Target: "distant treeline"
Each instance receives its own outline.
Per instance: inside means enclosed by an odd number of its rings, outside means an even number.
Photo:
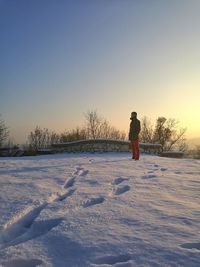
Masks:
[[[85,124],[81,127],[77,127],[74,129],[63,132],[65,133],[58,134],[55,132],[45,128],[42,128],[38,126],[29,134],[28,139],[28,143],[31,149],[38,150],[36,149],[47,148],[52,145],[50,144],[57,143],[63,143],[73,141],[91,139],[103,138],[107,139],[122,140],[126,140],[126,133],[119,130],[114,127],[105,119],[98,115],[97,111],[88,111],[85,115]]]
[[[105,139],[122,140],[126,140],[128,135],[128,134],[124,132],[117,129],[113,126],[104,118],[100,116],[96,110],[88,111],[84,114],[85,121],[82,127],[77,127],[71,130],[67,130],[64,132],[59,134],[54,131],[38,126],[32,131],[30,133],[27,137],[27,146],[32,150],[37,150],[41,149],[48,148],[54,143],[61,143],[79,140],[93,139],[97,139],[101,138]],[[185,138],[186,128],[181,128],[178,121],[174,119],[167,119],[164,117],[159,117],[154,124],[146,117],[141,118],[141,126],[140,141],[144,143],[158,143],[162,145],[162,150],[165,151],[179,150],[180,151],[186,151],[187,147],[186,139]],[[7,142],[8,142],[9,134],[8,128],[3,120],[1,118],[0,123],[0,147]]]

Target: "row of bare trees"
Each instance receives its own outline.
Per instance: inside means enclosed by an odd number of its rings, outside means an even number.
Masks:
[[[104,118],[100,116],[96,110],[93,110],[88,112],[84,115],[85,119],[85,123],[83,127],[78,127],[69,131],[65,131],[64,133],[58,134],[55,132],[48,129],[37,126],[28,136],[28,144],[31,149],[36,150],[40,149],[47,148],[53,143],[74,141],[76,140],[95,139],[100,138],[120,140],[125,140],[127,135],[127,134],[119,130],[114,127]],[[179,122],[174,119],[167,119],[164,117],[159,117],[154,125],[151,120],[144,116],[141,120],[141,126],[140,141],[147,143],[157,143],[161,144],[164,151],[169,151],[175,149],[177,149],[181,151],[185,151],[187,147],[186,142],[185,136],[186,128],[179,127]],[[9,132],[8,128],[5,123],[0,116],[0,147],[7,140],[9,136]]]
[[[86,124],[86,129],[87,135],[89,139],[93,139],[102,138],[120,140],[125,140],[126,136],[126,133],[123,132],[118,130],[114,127],[110,125],[110,124],[106,119],[99,116],[96,110],[94,111],[89,111],[85,114]]]
[[[170,118],[171,119],[167,119],[164,117],[159,117],[156,122],[155,126],[153,126],[152,122],[146,117],[144,117],[141,121],[141,130],[142,128],[140,135],[141,140],[146,143],[158,143],[162,145],[163,150],[168,151],[172,151],[170,150],[176,149],[180,151],[184,151],[187,149],[186,138],[185,139],[186,128],[183,128],[179,127],[179,123],[177,120]]]
[[[82,128],[78,127],[69,131],[65,131],[64,133],[58,134],[45,128],[41,128],[37,126],[28,136],[28,141],[30,148],[36,150],[41,149],[48,148],[51,144],[61,142],[61,143],[79,140],[93,139],[102,138],[120,140],[125,140],[126,134],[116,129],[115,127],[111,126],[109,122],[105,119],[98,115],[97,111],[88,111],[85,115],[85,124]]]
[[[53,131],[48,130],[50,129],[45,128],[41,128],[38,126],[37,125],[33,132],[32,130],[28,137],[28,143],[31,150],[37,150],[47,148],[53,143],[59,142],[60,138],[58,134],[57,134]]]

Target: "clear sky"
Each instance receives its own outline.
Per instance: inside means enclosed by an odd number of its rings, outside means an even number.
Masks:
[[[129,119],[131,111],[137,111],[139,118],[146,116],[155,121],[157,117],[162,116],[178,119],[181,126],[187,127],[187,137],[200,137],[200,0],[59,0],[0,0],[0,114],[10,128],[11,135],[17,143],[24,142],[28,134],[38,125],[59,132],[84,124],[84,112],[95,109],[114,126],[127,132],[129,127]]]

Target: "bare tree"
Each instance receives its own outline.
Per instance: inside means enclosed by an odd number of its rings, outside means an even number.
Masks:
[[[79,140],[83,140],[87,139],[87,132],[85,128],[81,128],[77,127],[77,128],[70,131],[67,131],[61,134],[60,137],[60,142],[67,142]]]
[[[125,133],[118,130],[115,127],[111,126],[109,122],[105,119],[98,115],[97,111],[95,110],[93,111],[88,111],[85,115],[86,123],[87,135],[89,139],[106,138],[125,140],[126,134]]]
[[[92,110],[94,111],[88,111],[85,115],[86,122],[86,126],[88,134],[88,137],[94,139],[98,138],[100,134],[100,131],[102,123],[102,118],[98,115],[96,110]]]
[[[110,125],[106,120],[104,120],[101,125],[100,130],[99,138],[113,139],[118,140],[125,140],[126,136],[127,135],[123,132]]]
[[[53,131],[49,131],[49,129],[47,132],[46,145],[49,146],[54,143],[56,143],[60,142],[60,135]]]
[[[141,128],[140,137],[141,141],[147,143],[151,143],[153,142],[153,138],[154,132],[153,126],[150,120],[150,118],[149,120],[146,116],[141,119]]]
[[[53,143],[55,143],[59,141],[60,140],[60,136],[54,132],[52,131],[47,130],[49,129],[43,128],[43,129],[38,126],[37,125],[33,132],[32,131],[28,137],[28,142],[31,149],[36,150],[47,148]]]
[[[164,150],[165,143],[169,140],[171,134],[171,130],[169,128],[165,127],[165,124],[167,120],[165,117],[159,117],[157,120],[154,132],[154,136],[153,138],[154,142],[160,143],[162,146]]]
[[[186,147],[185,138],[184,133],[185,135],[186,129],[187,128],[179,128],[178,125],[178,121],[174,119],[170,118],[171,119],[167,119],[164,117],[159,117],[157,120],[155,128],[154,133],[153,141],[156,142],[160,143],[162,146],[163,150],[171,150],[175,148],[180,149],[178,150],[184,151]]]
[[[8,128],[5,123],[3,119],[1,119],[1,114],[0,116],[0,147],[2,146],[4,142],[8,139],[9,135],[9,131]]]

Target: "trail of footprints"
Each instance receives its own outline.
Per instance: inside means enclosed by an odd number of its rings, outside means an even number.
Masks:
[[[42,211],[50,204],[54,202],[62,201],[71,196],[72,196],[76,189],[74,187],[77,178],[86,177],[89,171],[79,166],[77,166],[72,174],[72,176],[67,179],[62,187],[62,194],[55,194],[51,195],[47,201],[43,203],[36,207],[26,210],[22,212],[18,215],[13,218],[10,222],[5,225],[3,230],[0,231],[0,249],[3,249],[7,247],[16,245],[22,243],[40,236],[45,234],[58,225],[62,222],[63,218],[57,218],[39,221],[37,219]],[[119,185],[123,182],[129,180],[125,178],[120,177],[115,179],[112,183],[113,187],[111,194],[114,195],[119,195],[124,193],[130,190],[130,186],[126,185]],[[103,203],[105,199],[104,195],[91,198],[87,199],[81,202],[80,206],[84,208]],[[93,164],[93,159],[88,162]]]
[[[67,179],[63,187],[64,191],[66,189],[68,190],[61,194],[55,194],[51,195],[47,201],[43,203],[36,207],[26,210],[22,212],[18,215],[13,218],[10,222],[5,225],[3,230],[0,233],[0,249],[2,249],[22,243],[40,236],[45,234],[58,225],[62,222],[63,218],[57,218],[39,221],[40,220],[36,221],[42,211],[50,204],[54,202],[62,201],[71,196],[72,196],[76,189],[71,187],[74,185],[76,176],[86,176],[89,170],[84,170],[83,168],[77,167],[71,178]],[[95,199],[88,203],[84,206],[89,206],[102,201],[98,199]]]
[[[63,187],[64,191],[66,189],[68,190],[61,194],[52,194],[47,201],[32,209],[27,210],[22,212],[11,220],[11,222],[7,223],[2,231],[0,231],[0,249],[2,249],[22,243],[40,236],[45,234],[58,225],[62,222],[63,218],[57,218],[40,221],[36,221],[42,211],[50,204],[54,202],[62,201],[71,196],[72,196],[76,189],[71,187],[74,185],[76,176],[83,176],[87,175],[88,171],[81,168],[77,167],[71,178],[67,179]]]
[[[76,190],[70,187],[68,190],[61,194],[55,194],[51,195],[47,201],[32,209],[24,211],[17,216],[13,218],[11,222],[7,223],[4,228],[0,233],[0,249],[3,249],[7,247],[16,245],[27,241],[37,237],[45,234],[58,225],[62,222],[63,218],[57,218],[39,221],[36,221],[42,211],[50,204],[54,202],[62,201],[73,194]],[[72,186],[74,181],[75,180],[71,179],[65,184],[64,189]]]
[[[151,169],[147,172],[148,173],[143,176],[142,175],[142,179],[150,179],[159,177],[154,173],[158,171],[160,172],[164,172],[167,171],[167,168],[162,167],[156,164],[155,163],[152,167],[152,163],[151,166],[152,169],[153,166],[153,170]]]
[[[55,227],[59,225],[64,218],[58,218],[43,220],[42,221],[36,220],[39,216],[42,211],[50,204],[54,202],[62,201],[73,195],[76,190],[74,186],[75,186],[77,178],[82,178],[86,177],[89,171],[79,166],[77,166],[72,174],[72,176],[67,179],[62,187],[62,194],[55,194],[51,195],[47,201],[38,206],[24,212],[13,218],[11,222],[6,224],[3,229],[0,233],[0,249],[2,249],[22,243],[40,236],[45,234]],[[119,263],[127,264],[131,259],[130,255],[126,254],[127,255],[107,256],[103,257],[94,259],[93,263],[99,265],[105,265],[103,264],[114,265]],[[125,183],[129,180],[129,178],[117,177],[111,183],[112,189],[108,196],[117,196],[125,193],[130,190],[130,186]],[[11,262],[4,263],[4,267],[11,266],[27,266],[33,267],[38,265],[42,263],[42,261],[37,259],[28,260],[15,260]],[[101,204],[107,199],[103,196],[97,196],[92,198],[87,199],[81,202],[80,207],[87,208],[96,205]],[[187,249],[195,249],[200,250],[200,243],[186,243],[181,245],[182,248]],[[144,179],[153,178],[157,176],[153,174],[159,166],[155,165],[156,169],[150,170],[146,176],[142,177]],[[91,186],[92,185],[97,183],[94,181],[90,181]],[[94,159],[90,159],[88,163],[93,163]],[[163,172],[167,170],[163,168],[159,170]]]

